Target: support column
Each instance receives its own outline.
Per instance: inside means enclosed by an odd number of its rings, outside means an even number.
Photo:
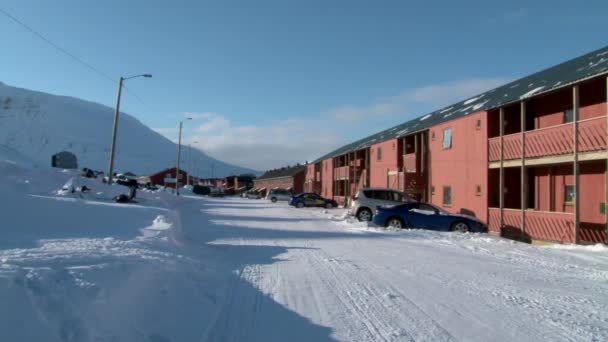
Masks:
[[[353,153],[354,159],[353,172],[354,193],[355,196],[358,190],[357,173],[357,151],[356,151],[354,152]]]
[[[527,197],[527,175],[525,163],[525,142],[526,120],[526,105],[525,101],[521,101],[520,106],[521,133],[521,177],[520,175],[521,182],[521,186],[520,190],[521,194],[521,227],[522,234],[525,238],[526,232],[526,219]]]
[[[369,179],[371,176],[371,171],[370,167],[369,156],[370,148],[368,147],[365,152],[365,178],[364,187],[369,187],[370,181],[369,183]]]
[[[499,181],[499,198],[500,220],[500,225],[499,229],[501,230],[504,225],[504,212],[503,214],[504,206],[504,108],[499,108],[499,125],[500,147],[500,158]]]
[[[573,139],[574,137],[573,148],[574,159],[573,163],[574,189],[575,202],[574,209],[574,243],[579,243],[580,221],[580,181],[578,155],[578,142],[579,138],[578,135],[579,107],[579,88],[577,84],[573,88]]]
[[[425,166],[426,158],[426,147],[428,134],[428,131],[425,131],[421,132],[421,151],[420,170],[417,174],[420,178],[424,177],[424,174],[426,170]],[[427,186],[423,188],[422,200],[424,201],[428,201],[427,196],[427,190],[428,192]],[[430,183],[428,175],[423,183],[427,185]]]
[[[608,242],[608,157],[606,160],[605,184],[605,197],[604,210],[605,214],[606,224],[604,235],[604,240],[607,244]],[[605,115],[606,113],[607,128],[606,135],[608,138],[608,75],[606,78],[606,95],[605,93],[606,106]]]

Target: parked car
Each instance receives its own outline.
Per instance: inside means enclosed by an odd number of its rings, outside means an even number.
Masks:
[[[292,193],[286,189],[282,189],[278,188],[279,189],[271,189],[268,193],[266,197],[266,199],[267,199],[273,202],[282,201],[290,201],[292,197]]]
[[[252,190],[245,192],[245,197],[249,199],[261,199],[262,197],[260,192]]]
[[[488,228],[486,224],[476,218],[470,216],[450,213],[439,207],[425,203],[408,203],[392,207],[377,207],[373,219],[374,223],[381,226],[397,228],[416,228],[443,231],[474,232],[487,232]]]
[[[403,193],[392,189],[384,188],[363,188],[362,190],[358,191],[356,195],[352,197],[349,206],[350,208],[349,213],[354,216],[355,216],[361,221],[372,221],[373,211],[377,206],[393,206],[405,203],[410,203],[415,201]]]
[[[336,208],[339,204],[337,202],[331,199],[327,199],[322,197],[317,194],[313,193],[304,193],[293,196],[288,205],[294,206],[298,208],[307,207],[323,207],[328,209],[332,208]]]
[[[192,191],[194,194],[203,195],[209,195],[211,192],[211,190],[209,186],[198,185],[194,185],[192,189]]]

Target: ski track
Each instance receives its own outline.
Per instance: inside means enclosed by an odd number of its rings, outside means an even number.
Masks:
[[[178,201],[168,197],[129,210],[154,209],[158,214],[145,233],[134,238],[67,238],[42,240],[37,246],[0,250],[0,286],[26,298],[39,325],[54,332],[57,341],[168,341],[191,340],[214,341],[506,341],[608,341],[608,252],[531,246],[483,234],[441,233],[417,230],[391,231],[361,223],[345,215],[345,210],[296,209],[280,203],[232,198],[216,199],[183,196]],[[76,206],[85,204],[85,199],[63,202]],[[121,308],[117,303],[131,303]],[[161,230],[171,226],[171,232]]]
[[[445,341],[467,340],[476,341],[499,340],[600,340],[608,337],[608,306],[605,300],[593,301],[590,295],[573,291],[583,278],[593,282],[586,288],[596,294],[608,289],[605,284],[597,286],[597,282],[608,275],[606,264],[583,266],[563,265],[563,255],[544,257],[551,250],[516,243],[489,236],[456,236],[430,232],[408,232],[382,232],[346,225],[342,219],[324,210],[297,210],[278,207],[247,212],[248,218],[265,217],[298,219],[325,218],[322,230],[352,233],[352,238],[340,239],[330,243],[322,239],[238,239],[239,245],[279,245],[287,247],[288,252],[276,257],[280,261],[267,265],[252,265],[244,268],[239,275],[273,300],[321,325],[333,328],[332,338],[351,341],[413,341],[422,340]],[[451,256],[480,264],[479,269],[467,269],[464,277],[452,277],[457,273],[441,274],[442,258],[447,258],[448,268]],[[437,259],[427,265],[405,259],[403,263],[394,263],[396,251],[410,249]],[[263,307],[256,296],[247,314],[254,317],[240,318],[250,334],[256,335],[255,329],[268,329],[263,325],[257,326],[255,318]],[[245,215],[236,208],[216,208],[202,212],[233,216]],[[554,287],[543,288],[536,283],[544,276],[567,285],[565,289]],[[297,221],[282,225],[280,229],[299,232],[311,228]],[[360,248],[375,234],[386,235],[373,240],[386,251]],[[497,272],[498,284],[475,274],[486,271]],[[560,274],[570,268],[577,272],[572,280]],[[259,206],[256,202],[238,203],[245,208]],[[586,258],[574,253],[567,261]],[[231,225],[226,218],[227,230],[232,226],[244,226],[243,222]],[[238,241],[234,239],[213,242],[217,244]],[[500,268],[506,269],[510,274],[500,275]],[[258,227],[259,222],[252,222],[251,226]]]

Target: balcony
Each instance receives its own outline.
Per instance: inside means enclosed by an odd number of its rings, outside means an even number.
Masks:
[[[524,133],[525,145],[525,158],[535,158],[571,154],[573,153],[573,124],[569,123],[530,131]],[[606,133],[607,125],[605,116],[579,121],[578,127],[579,139],[578,146],[579,152],[605,151],[607,148],[607,140]],[[504,146],[504,160],[521,159],[522,154],[521,142],[522,144],[522,135],[520,133],[503,136]],[[500,161],[500,137],[495,137],[488,140],[488,152],[489,162]]]
[[[524,218],[520,209],[503,209],[503,216],[504,226],[500,224],[500,208],[489,208],[488,216],[489,220],[489,230],[495,232],[499,233],[504,236],[508,236],[516,238],[521,236],[525,239],[534,239],[570,243],[574,242],[574,215],[571,213],[557,212],[545,212],[528,210],[524,211]],[[522,218],[525,219],[525,230],[522,230]]]
[[[338,167],[334,169],[334,179],[344,179],[349,178],[349,168],[348,166],[341,166],[343,167]],[[350,172],[351,175],[353,173],[351,172]]]
[[[407,154],[403,155],[403,163],[405,170],[406,173],[413,173],[417,172],[417,157],[415,153],[409,153],[411,154]]]

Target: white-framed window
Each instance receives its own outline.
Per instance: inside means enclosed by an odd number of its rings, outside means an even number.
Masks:
[[[575,202],[575,197],[576,197],[575,193],[575,189],[574,185],[565,185],[564,189],[565,203],[570,204]]]
[[[451,128],[447,128],[443,130],[443,140],[442,145],[443,149],[450,149],[452,146],[452,130]]]
[[[574,121],[574,112],[572,108],[567,108],[569,109],[564,110],[564,123],[569,123]]]
[[[451,186],[443,186],[443,205],[448,206],[452,204],[452,197]]]

